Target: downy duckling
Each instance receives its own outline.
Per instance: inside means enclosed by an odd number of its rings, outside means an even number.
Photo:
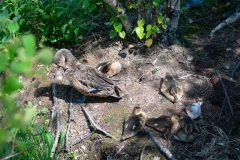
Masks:
[[[130,117],[128,119],[124,124],[123,127],[123,132],[122,136],[121,141],[124,140],[125,140],[136,135],[141,131],[142,131],[145,125],[145,124],[147,117],[145,112],[143,112],[141,107],[139,106],[135,106],[133,110]]]
[[[98,64],[96,68],[101,72],[105,74],[109,77],[113,77],[115,75],[119,74],[121,72],[122,68],[122,64],[120,62],[116,61],[114,62],[103,62],[99,64]]]
[[[121,93],[123,92],[119,87],[114,84],[114,82],[96,69],[87,65],[81,64],[72,54],[69,50],[65,49],[59,49],[55,55],[54,59],[54,63],[65,70],[64,75],[65,73],[65,80],[66,78],[68,82],[64,81],[64,84],[73,86],[75,89],[84,95],[89,96],[107,97],[110,96],[118,98],[122,97]]]
[[[198,130],[193,120],[189,117],[185,115],[180,115],[182,116],[173,116],[171,119],[171,120],[173,124],[171,131],[171,132],[176,140],[189,143],[190,142],[194,141],[195,139],[198,135]]]
[[[169,134],[169,133],[173,135],[175,139],[180,141],[187,142],[192,142],[196,137],[198,133],[195,125],[191,118],[187,116],[183,115],[174,114],[172,115],[165,115],[155,118],[150,118],[146,120],[146,126],[150,127],[163,134]]]
[[[183,91],[182,87],[174,78],[174,77],[167,73],[164,79],[163,78],[161,79],[160,88],[160,92],[168,99],[172,102],[175,103],[179,101],[182,97],[183,95]]]
[[[156,118],[148,118],[146,121],[146,126],[147,126],[154,129],[159,132],[163,133],[167,133],[171,130],[172,124],[171,117],[166,115],[161,116]]]

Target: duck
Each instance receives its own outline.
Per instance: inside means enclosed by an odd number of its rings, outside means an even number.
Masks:
[[[57,51],[54,57],[54,63],[59,67],[63,68],[64,72],[64,76],[66,80],[63,81],[64,84],[73,86],[77,91],[86,96],[111,97],[122,98],[122,93],[123,93],[122,89],[117,86],[113,81],[104,74],[99,71],[95,68],[92,67],[85,64],[80,63],[73,55],[70,50],[64,48]]]
[[[160,84],[160,93],[163,95],[169,100],[173,103],[176,103],[181,100],[181,99],[183,95],[183,90],[181,85],[175,80],[173,76],[168,73],[167,73],[165,77],[166,78],[162,78]]]
[[[147,126],[154,129],[155,130],[161,133],[165,133],[164,134],[169,132],[171,128],[172,124],[171,117],[166,115],[163,115],[159,117],[152,117],[147,119],[146,122],[146,126]]]
[[[199,131],[195,123],[189,116],[185,115],[180,115],[182,116],[173,116],[171,119],[173,125],[171,129],[171,133],[172,133],[175,140],[184,142],[189,143],[193,142],[199,134]]]
[[[198,134],[198,131],[194,122],[191,118],[185,115],[178,114],[174,113],[176,114],[168,115],[163,115],[158,117],[148,118],[146,121],[146,126],[154,129],[162,134],[169,134],[173,135],[174,139],[176,139],[176,140],[188,143],[194,141]]]
[[[141,131],[144,129],[147,117],[146,113],[145,113],[139,105],[138,105],[134,107],[132,112],[131,114],[125,122],[123,126],[123,133],[121,138],[121,142],[122,141],[135,136]]]
[[[96,68],[101,72],[105,74],[109,77],[112,77],[120,73],[122,69],[123,68],[121,63],[119,61],[115,61],[113,62],[103,62],[98,64]]]

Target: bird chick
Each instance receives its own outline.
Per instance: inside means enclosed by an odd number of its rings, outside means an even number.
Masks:
[[[99,64],[98,64],[96,68],[101,72],[105,74],[109,77],[112,77],[120,73],[122,69],[122,64],[120,62],[116,61],[114,62],[103,62]]]
[[[123,91],[117,86],[116,86],[114,82],[105,75],[94,68],[90,66],[80,63],[72,54],[69,50],[65,49],[61,49],[55,54],[54,61],[57,66],[61,67],[65,69],[64,74],[64,79],[67,79],[67,82],[72,86],[78,91],[84,95],[89,96],[107,97],[110,96],[118,98],[121,98],[122,96]]]
[[[164,133],[168,133],[170,130],[172,126],[172,124],[171,117],[166,115],[161,116],[156,118],[155,117],[153,118],[148,118],[146,121],[146,126],[147,126],[154,129],[159,132]]]
[[[179,101],[182,97],[183,95],[183,91],[182,87],[172,76],[167,73],[164,79],[163,78],[161,79],[160,88],[160,92],[168,99],[172,102],[175,103]]]
[[[121,140],[125,140],[132,137],[136,135],[141,131],[142,131],[145,125],[147,117],[145,112],[143,112],[141,107],[139,106],[135,106],[131,114],[128,119],[123,126],[123,132]]]
[[[194,141],[195,139],[198,135],[198,130],[194,122],[190,117],[183,115],[175,115],[171,117],[171,120],[173,125],[171,131],[175,139],[180,141],[189,143],[190,142]]]
[[[197,128],[196,127],[194,123],[190,117],[183,115],[181,115],[174,113],[171,115],[163,115],[159,117],[155,118],[148,118],[146,121],[146,126],[150,127],[159,132],[163,134],[172,134],[176,140],[182,141],[185,142],[191,142],[195,139],[198,134]]]

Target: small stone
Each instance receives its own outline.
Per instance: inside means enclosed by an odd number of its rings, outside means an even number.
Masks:
[[[190,62],[194,60],[194,57],[190,55],[187,56],[187,61],[191,61]]]

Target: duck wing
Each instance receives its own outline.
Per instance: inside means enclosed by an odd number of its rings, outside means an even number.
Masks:
[[[80,65],[73,71],[69,71],[68,75],[67,75],[70,80],[71,81],[73,86],[80,92],[87,95],[98,96],[105,97],[113,95],[115,92],[115,86],[112,80],[106,77],[104,74],[89,66],[86,66]]]

